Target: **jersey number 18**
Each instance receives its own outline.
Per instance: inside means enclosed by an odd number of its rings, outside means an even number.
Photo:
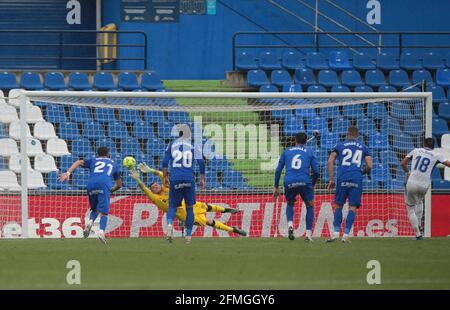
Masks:
[[[419,169],[420,172],[426,172],[430,163],[430,159],[425,157],[419,156],[416,159],[416,163],[414,167],[414,171],[415,170]]]

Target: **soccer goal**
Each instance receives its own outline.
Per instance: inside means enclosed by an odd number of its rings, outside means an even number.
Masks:
[[[405,175],[400,166],[400,161],[411,149],[422,145],[425,136],[431,136],[432,101],[431,93],[224,93],[120,92],[84,92],[16,91],[1,105],[4,134],[0,141],[0,230],[2,238],[63,238],[82,237],[82,230],[89,211],[85,188],[89,172],[78,168],[68,183],[58,183],[58,173],[63,172],[77,159],[94,156],[98,146],[107,146],[113,159],[121,163],[124,156],[133,156],[136,160],[156,169],[160,169],[164,150],[168,142],[178,136],[180,128],[189,128],[194,143],[201,147],[206,163],[206,183],[204,189],[197,188],[197,201],[239,209],[240,213],[207,213],[207,217],[246,230],[249,237],[274,237],[287,235],[286,204],[282,196],[275,202],[272,195],[275,169],[282,150],[292,144],[294,133],[305,131],[309,137],[307,146],[314,150],[320,166],[320,177],[315,189],[315,222],[313,228],[313,237],[327,237],[332,227],[334,192],[327,190],[326,164],[330,149],[345,137],[348,126],[356,125],[360,132],[360,138],[369,148],[374,160],[373,172],[364,179],[362,204],[353,227],[352,235],[364,237],[383,236],[413,236],[404,204]],[[110,215],[106,232],[109,237],[160,237],[164,235],[166,217],[138,188],[126,169],[121,167],[124,187],[112,196]],[[301,236],[305,231],[305,208],[298,199],[294,216],[295,236]],[[194,228],[194,236],[208,237],[212,236],[231,237],[236,235],[207,226]],[[431,193],[425,201],[424,230],[427,237],[431,233]],[[141,179],[148,185],[161,182],[154,174],[141,174]],[[175,224],[175,234],[181,235],[181,229]]]

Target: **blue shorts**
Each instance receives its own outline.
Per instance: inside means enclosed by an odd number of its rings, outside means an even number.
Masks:
[[[295,182],[292,183],[284,185],[286,201],[291,204],[294,204],[296,200],[297,195],[300,195],[301,199],[306,203],[310,202],[314,200],[314,192],[313,187],[311,183]]]
[[[97,211],[103,214],[108,214],[110,207],[110,188],[103,184],[95,184],[87,186],[90,207],[92,211]]]
[[[348,198],[349,206],[355,207],[359,208],[361,204],[362,188],[362,180],[350,180],[342,181],[338,180],[336,185],[335,204],[340,206],[344,205]]]
[[[186,206],[194,206],[196,202],[195,195],[195,181],[185,181],[179,180],[181,181],[176,181],[170,182],[169,198],[169,208],[177,208],[182,205],[183,198],[184,199]]]

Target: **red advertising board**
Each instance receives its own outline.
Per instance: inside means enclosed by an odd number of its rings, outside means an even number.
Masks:
[[[287,235],[285,211],[286,205],[282,199],[275,203],[271,195],[210,195],[198,196],[197,200],[242,210],[234,215],[214,213],[208,214],[208,218],[221,221],[231,226],[237,226],[247,231],[250,237],[266,237],[283,236]],[[31,237],[55,238],[66,237],[81,237],[85,219],[87,215],[87,199],[85,195],[71,196],[51,195],[53,196],[29,196],[29,232]],[[111,202],[111,210],[108,222],[107,233],[109,237],[160,237],[164,235],[165,217],[145,196],[138,195],[130,196],[113,196]],[[353,229],[353,236],[412,236],[413,232],[408,221],[402,195],[367,194],[363,196],[362,207],[358,210]],[[2,196],[0,202],[0,229],[2,237],[16,237],[20,235],[21,227],[20,197]],[[450,195],[433,196],[432,211],[432,236],[450,236],[450,210],[448,202]],[[313,236],[328,236],[333,223],[332,195],[315,195],[315,222]],[[299,236],[305,232],[305,209],[298,205],[295,209],[295,234]],[[236,234],[216,230],[210,227],[197,227],[194,231],[194,236],[206,236],[232,237]],[[344,208],[344,219],[346,213]]]

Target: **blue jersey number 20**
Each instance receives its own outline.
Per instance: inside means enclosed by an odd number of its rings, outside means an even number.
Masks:
[[[178,150],[177,150],[172,153],[173,159],[173,164],[172,164],[174,168],[179,168],[183,167],[188,168],[192,167],[192,163],[193,155],[191,151],[186,151],[182,152]]]

